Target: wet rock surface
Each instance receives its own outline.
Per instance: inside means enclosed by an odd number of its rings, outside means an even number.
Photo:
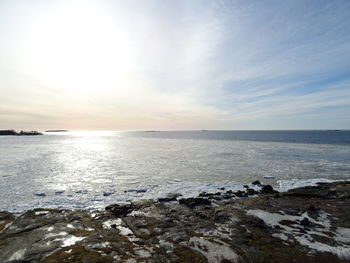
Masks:
[[[43,262],[47,263],[60,262],[171,262],[258,262],[350,262],[350,182],[339,182],[301,188],[278,194],[268,186],[268,193],[247,187],[246,191],[234,192],[224,188],[221,193],[203,193],[197,198],[181,198],[177,195],[168,196],[166,200],[152,201],[143,201],[127,204],[116,204],[108,206],[105,211],[97,211],[38,209],[15,215],[7,212],[0,212],[0,262]]]

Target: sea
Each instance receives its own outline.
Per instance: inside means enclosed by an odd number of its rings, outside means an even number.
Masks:
[[[201,131],[91,131],[53,132],[38,136],[0,136],[0,210],[20,212],[39,207],[46,207],[62,209],[102,209],[111,203],[126,202],[141,199],[155,199],[173,193],[179,193],[185,197],[196,196],[202,191],[211,192],[240,189],[256,180],[264,184],[269,184],[279,191],[285,191],[291,188],[306,185],[314,185],[317,181],[350,180],[350,130],[256,131],[221,131],[203,130]]]

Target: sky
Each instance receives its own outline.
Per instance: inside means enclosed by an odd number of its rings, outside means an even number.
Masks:
[[[31,130],[63,129],[76,130],[151,130],[235,129],[350,129],[350,0],[284,0],[249,1],[197,0],[130,0],[126,1],[92,0],[0,0],[0,130],[9,128]]]

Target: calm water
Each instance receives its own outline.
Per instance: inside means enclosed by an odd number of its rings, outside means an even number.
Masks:
[[[155,193],[188,185],[194,189],[194,185],[215,185],[214,182],[229,182],[248,183],[257,179],[264,182],[274,184],[279,180],[320,178],[339,179],[350,179],[350,131],[199,131],[195,132],[80,132],[53,134],[31,137],[0,136],[0,210],[21,210],[39,206],[45,206],[71,208],[101,207],[108,203],[146,196],[144,192]],[[33,195],[39,192],[45,193],[45,197]],[[265,179],[264,176],[274,176],[274,179]]]

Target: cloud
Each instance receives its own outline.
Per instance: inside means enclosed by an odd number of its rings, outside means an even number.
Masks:
[[[43,116],[41,127],[61,125],[71,129],[193,129],[274,128],[311,126],[329,128],[335,125],[342,128],[350,128],[350,103],[349,99],[350,37],[349,17],[350,5],[349,1],[263,1],[132,1],[124,2],[91,0],[82,5],[80,1],[61,2],[49,1],[46,5],[35,1],[36,10],[33,15],[29,5],[3,4],[8,15],[4,15],[0,23],[0,31],[6,40],[0,46],[0,56],[7,59],[0,64],[1,113],[0,120],[6,120],[6,125],[13,126],[20,122],[22,118],[38,127],[38,116]],[[60,23],[62,16],[66,18],[65,28]],[[97,22],[91,18],[95,15],[100,18]],[[332,121],[322,120],[333,117]]]

